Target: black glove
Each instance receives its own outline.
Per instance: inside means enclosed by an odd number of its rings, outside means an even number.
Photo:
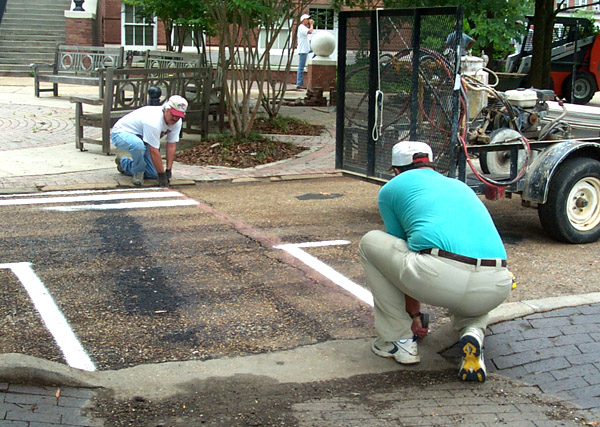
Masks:
[[[157,177],[158,183],[161,187],[168,187],[169,183],[166,173],[158,173],[158,179]]]
[[[172,174],[171,169],[166,169],[166,174],[168,182],[170,183],[172,176]]]

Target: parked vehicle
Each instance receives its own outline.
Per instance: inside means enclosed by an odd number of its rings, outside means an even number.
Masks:
[[[571,103],[586,104],[591,100],[595,93],[600,87],[600,35],[596,34],[593,23],[589,19],[565,17],[558,16],[555,20],[553,35],[551,57],[551,76],[553,84],[553,89],[557,96]],[[533,50],[532,45],[532,39],[534,31],[532,18],[529,18],[529,31],[522,44],[519,52],[508,56],[506,60],[505,73],[500,73],[501,81],[498,89],[505,90],[520,87],[530,87],[528,74],[531,66]]]

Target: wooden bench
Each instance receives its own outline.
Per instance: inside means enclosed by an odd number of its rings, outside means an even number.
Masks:
[[[205,67],[187,68],[116,69],[110,67],[101,73],[99,84],[104,87],[104,96],[98,98],[83,96],[71,96],[69,100],[75,104],[75,114],[76,148],[84,151],[84,144],[97,144],[102,145],[102,151],[110,155],[110,129],[119,118],[136,109],[150,104],[149,90],[153,85],[161,90],[160,104],[164,103],[171,95],[177,94],[185,97],[189,103],[184,124],[187,133],[199,133],[206,137],[208,129],[208,111],[212,82],[212,69]],[[84,137],[84,127],[102,128],[102,135],[100,139]],[[84,112],[84,105],[96,106],[95,111],[91,112]]]
[[[205,61],[203,56],[197,53],[191,53],[187,52],[183,53],[177,52],[150,50],[144,51],[128,51],[127,67],[136,68],[177,68],[206,66]],[[216,68],[214,72],[213,76],[209,107],[209,116],[213,116],[213,120],[218,121],[219,131],[222,132],[224,128],[224,122],[225,108],[222,72],[221,68]]]
[[[206,66],[202,55],[198,54],[161,51],[153,51],[149,50],[145,52],[144,59],[144,68],[176,68],[197,67]]]
[[[116,47],[112,48],[92,46],[78,46],[56,45],[54,64],[32,64],[34,75],[34,96],[39,97],[41,92],[52,91],[54,96],[58,96],[58,84],[88,85],[93,86],[98,85],[99,70],[110,68],[122,68],[124,59],[124,47]],[[47,82],[52,83],[52,88],[40,88],[40,82]],[[99,97],[103,96],[103,86],[99,85]]]

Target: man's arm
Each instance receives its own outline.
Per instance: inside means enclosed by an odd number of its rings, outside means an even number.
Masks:
[[[150,151],[150,156],[153,164],[158,174],[159,173],[163,173],[165,172],[164,167],[162,162],[162,158],[159,149],[156,148],[151,146],[147,146]]]
[[[166,169],[171,171],[173,163],[176,150],[176,143],[174,142],[169,142],[167,143],[166,152]]]

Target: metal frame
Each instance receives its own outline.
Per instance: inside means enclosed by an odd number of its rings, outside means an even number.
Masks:
[[[462,22],[463,16],[462,9],[458,7],[443,7],[437,8],[386,9],[363,11],[344,11],[339,13],[337,100],[336,147],[336,168],[345,172],[376,180],[383,180],[392,177],[380,172],[376,172],[375,143],[371,130],[375,124],[376,92],[379,82],[377,71],[379,57],[378,52],[378,26],[382,18],[399,16],[404,17],[412,17],[414,23],[411,36],[412,42],[412,52],[422,52],[421,47],[422,30],[421,23],[423,18],[440,15],[456,17],[455,31],[462,36]],[[368,119],[367,144],[367,160],[364,171],[358,172],[344,165],[344,144],[346,96],[346,61],[348,34],[348,19],[365,18],[370,18],[369,57]],[[458,146],[459,142],[457,135],[459,115],[459,104],[460,88],[455,87],[452,97],[452,108],[450,146],[450,151],[452,167],[447,172],[448,176],[456,176]],[[417,91],[412,89],[410,101],[410,113],[409,134],[411,139],[418,139],[420,132],[418,125]],[[412,55],[413,66],[411,76],[412,87],[418,87],[419,81],[419,61],[420,55]],[[456,55],[455,71],[457,75],[460,71],[460,56]],[[457,46],[460,41],[460,37],[456,37]]]

